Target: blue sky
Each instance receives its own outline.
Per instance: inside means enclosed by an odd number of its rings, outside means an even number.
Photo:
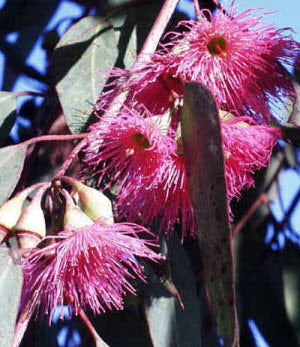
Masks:
[[[267,10],[267,12],[274,12],[266,17],[269,21],[275,24],[277,28],[291,27],[295,31],[294,38],[300,41],[300,22],[299,18],[300,8],[300,1],[296,0],[284,0],[286,1],[278,0],[235,0],[240,10],[248,9],[250,5],[252,9],[253,8],[263,8]]]

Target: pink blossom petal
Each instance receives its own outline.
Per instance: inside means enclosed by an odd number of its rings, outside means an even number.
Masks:
[[[136,276],[144,281],[145,277],[142,272],[142,267],[135,257],[143,257],[155,261],[164,258],[147,247],[157,246],[153,241],[140,239],[137,235],[144,233],[153,239],[153,235],[146,228],[130,223],[124,223],[109,225],[102,225],[101,220],[91,225],[79,229],[69,226],[67,231],[59,233],[55,243],[37,251],[24,260],[22,264],[24,279],[22,298],[22,306],[29,302],[31,313],[41,308],[42,313],[50,314],[50,319],[57,306],[63,304],[68,305],[77,315],[79,308],[90,307],[94,313],[106,312],[106,308],[110,310],[123,308],[123,296],[128,292],[135,294],[135,289],[128,281]]]

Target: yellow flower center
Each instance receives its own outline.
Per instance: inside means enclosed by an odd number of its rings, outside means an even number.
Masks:
[[[210,53],[215,56],[220,56],[225,57],[226,55],[227,45],[226,41],[223,37],[219,36],[212,38],[207,45],[207,48]]]
[[[146,136],[140,133],[136,133],[133,135],[133,139],[136,145],[140,147],[142,149],[150,148],[151,146]]]

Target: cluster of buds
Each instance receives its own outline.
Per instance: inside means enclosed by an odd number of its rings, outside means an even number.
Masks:
[[[5,241],[11,236],[17,237],[20,248],[26,249],[22,262],[23,276],[23,286],[21,302],[21,309],[25,309],[31,314],[50,313],[50,320],[58,305],[67,305],[71,311],[78,315],[79,310],[88,307],[95,313],[103,312],[107,309],[123,309],[123,297],[128,291],[135,294],[135,290],[129,280],[136,276],[144,281],[143,267],[138,258],[146,258],[156,261],[164,258],[150,248],[157,247],[153,235],[147,229],[131,223],[114,223],[111,201],[101,192],[69,177],[62,177],[53,180],[51,184],[39,184],[26,189],[5,203],[0,209],[1,232]],[[28,196],[33,190],[37,190],[31,201],[26,207],[22,208]],[[139,235],[146,236],[147,240],[140,239]],[[63,317],[63,308],[61,313]]]
[[[37,244],[46,234],[46,225],[43,211],[41,205],[42,198],[45,191],[43,184],[37,184],[26,189],[17,194],[15,197],[5,202],[0,208],[0,242],[3,242],[12,236],[16,236],[20,248],[34,248]],[[36,190],[37,190],[31,202],[25,207],[24,206],[29,195]]]
[[[292,66],[299,52],[300,46],[283,30],[278,30],[271,25],[261,23],[265,14],[248,10],[239,14],[233,2],[226,11],[217,11],[214,15],[206,10],[201,12],[197,21],[192,20],[181,22],[178,31],[169,33],[165,37],[166,42],[154,54],[145,56],[129,71],[114,68],[109,74],[113,79],[104,93],[100,95],[95,111],[100,121],[91,126],[85,153],[83,175],[91,174],[98,177],[98,184],[105,189],[109,189],[113,183],[117,194],[116,204],[118,216],[150,226],[154,223],[159,226],[159,231],[171,234],[175,225],[179,225],[183,235],[195,235],[195,225],[186,176],[181,134],[181,113],[183,98],[183,83],[188,82],[198,82],[206,85],[214,95],[219,112],[223,140],[224,156],[228,203],[234,198],[239,198],[242,190],[254,185],[253,175],[255,171],[267,165],[276,141],[281,135],[280,131],[270,126],[269,122],[275,119],[274,104],[284,101],[285,97],[293,95],[294,91],[292,84],[280,66],[280,62]],[[126,99],[120,110],[116,113],[110,106],[120,91],[125,89]]]

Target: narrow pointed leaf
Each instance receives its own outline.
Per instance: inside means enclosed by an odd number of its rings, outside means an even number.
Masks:
[[[14,123],[16,118],[17,101],[17,97],[16,94],[7,92],[0,92],[0,141],[3,142],[9,134],[10,130]]]
[[[193,273],[189,259],[178,237],[174,236],[165,242],[166,254],[168,258],[170,272],[166,279],[170,285],[171,282],[178,292],[183,303],[184,310],[178,298],[170,293],[169,288],[163,287],[160,280],[154,275],[148,276],[148,283],[146,287],[146,299],[145,311],[151,340],[154,347],[185,346],[201,346],[201,306],[200,299],[197,294]]]
[[[0,305],[0,317],[1,321],[0,330],[0,346],[10,346],[13,336],[14,332],[14,328],[17,316],[20,297],[22,285],[22,273],[20,264],[17,264],[15,259],[11,255],[10,249],[3,245],[0,248],[0,294],[1,298]]]
[[[11,195],[14,189],[17,184],[21,174],[24,163],[26,152],[27,146],[19,146],[11,146],[5,147],[0,149],[0,205]]]
[[[220,334],[226,347],[238,344],[234,296],[233,265],[231,239],[226,198],[226,189],[224,173],[224,165],[221,135],[218,112],[213,96],[205,86],[195,83],[187,83],[184,87],[184,103],[182,119],[182,132],[188,182],[191,194],[197,228],[197,235],[202,257],[205,278],[209,300],[215,315]]]
[[[54,51],[52,63],[52,70],[59,99],[61,103],[66,120],[70,129],[74,133],[78,133],[82,131],[86,125],[92,112],[93,108],[102,89],[101,87],[107,78],[107,70],[113,67],[118,56],[118,51],[115,39],[115,34],[112,25],[108,22],[99,19],[99,17],[90,16],[82,19],[68,30],[66,34],[62,37]]]

